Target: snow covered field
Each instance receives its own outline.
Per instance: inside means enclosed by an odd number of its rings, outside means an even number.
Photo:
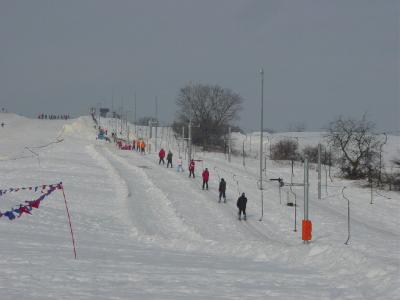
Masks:
[[[10,222],[5,216],[0,218],[0,299],[400,299],[400,193],[383,191],[384,197],[374,194],[374,204],[370,205],[370,190],[361,188],[358,183],[333,178],[321,200],[317,200],[317,172],[310,170],[310,218],[313,223],[313,240],[307,245],[302,242],[300,225],[303,214],[303,191],[301,187],[292,188],[297,196],[297,232],[294,232],[294,208],[286,206],[287,188],[283,189],[281,202],[276,182],[265,182],[263,222],[259,222],[261,210],[260,195],[257,185],[259,161],[247,158],[245,168],[240,157],[233,157],[230,164],[221,153],[197,153],[196,179],[189,179],[186,167],[184,173],[158,165],[156,153],[141,155],[135,152],[117,150],[113,144],[98,140],[91,117],[83,117],[69,121],[27,119],[13,114],[0,114],[0,120],[6,124],[0,131],[0,190],[5,189],[63,182],[69,206],[76,243],[78,260],[74,259],[67,217],[61,191],[55,191],[42,202],[41,207]],[[40,194],[40,190],[8,193],[0,197],[0,211],[3,212]],[[291,172],[290,165],[267,162],[267,178],[282,177],[289,182]],[[246,192],[248,199],[248,221],[237,221],[236,201],[239,192]],[[342,186],[347,186],[345,192],[351,203],[351,237],[349,245],[343,245],[347,238],[347,202],[341,195]],[[227,180],[227,203],[218,203],[218,186],[219,176]],[[201,167],[210,169],[210,191],[201,191]],[[391,137],[385,150],[388,158],[395,154],[399,144],[399,137]],[[303,182],[303,169],[296,165],[294,182]],[[304,139],[314,143],[318,137],[312,133],[304,133]],[[173,147],[175,163],[178,150]]]

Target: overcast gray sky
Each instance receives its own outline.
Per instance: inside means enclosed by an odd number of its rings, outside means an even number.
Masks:
[[[88,108],[102,102],[103,106],[111,106],[111,95],[114,88],[115,106],[120,106],[122,96],[124,105],[132,109],[133,93],[137,94],[137,117],[154,115],[156,95],[159,100],[159,118],[165,122],[173,121],[175,110],[175,101],[179,88],[189,82],[217,84],[241,94],[245,100],[238,124],[246,130],[259,129],[260,87],[259,67],[263,67],[265,71],[264,100],[264,125],[269,128],[286,129],[290,124],[305,123],[308,130],[318,129],[339,115],[358,117],[365,113],[383,130],[399,130],[399,75],[400,71],[399,49],[399,1],[393,0],[370,1],[366,0],[294,0],[290,1],[234,0],[201,0],[85,1],[32,1],[0,0],[0,106],[14,112],[35,117],[39,112],[56,113],[87,114]]]

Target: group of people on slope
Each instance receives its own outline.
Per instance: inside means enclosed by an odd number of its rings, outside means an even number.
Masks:
[[[169,149],[167,156],[167,169],[170,165],[171,168],[173,168],[172,161],[173,153]],[[165,160],[164,162],[165,154],[166,154],[164,149],[162,147],[161,150],[159,152],[159,164],[163,163],[164,166],[165,164]]]
[[[167,154],[167,156],[165,151],[162,147],[159,152],[159,164],[161,164],[165,165],[165,161],[164,159],[166,155],[167,163],[167,168],[171,167],[172,168],[173,168],[172,157],[173,159],[173,154],[170,149]],[[183,161],[181,157],[179,157],[179,159],[177,161],[177,172],[183,172]]]
[[[146,146],[146,144],[143,139],[138,139],[140,140],[133,140],[132,143],[132,150],[136,150],[136,151],[141,153],[142,154],[146,153],[145,152]]]
[[[167,154],[163,148],[161,148],[158,154],[159,158],[159,164],[160,166],[161,164],[165,165],[165,156],[167,160],[167,168],[172,167],[170,168],[174,168],[172,162],[173,154],[170,149]],[[188,169],[189,171],[189,177],[191,177],[195,178],[194,170],[195,168],[195,163],[193,159],[191,159]],[[182,172],[184,171],[183,166],[183,161],[181,157],[177,160],[177,172]],[[207,172],[205,174],[203,171],[203,178],[206,177],[207,179],[206,181],[208,182],[208,171],[206,167]]]
[[[237,202],[237,206],[239,210],[237,215],[240,221],[243,213],[244,220],[246,220],[246,209],[247,199],[244,192],[238,199]],[[226,202],[226,181],[222,177],[219,184],[219,202],[220,204],[222,197],[225,204]],[[208,168],[205,168],[202,173],[202,181],[203,179],[202,187],[203,191],[204,189],[208,190],[209,173]],[[189,178],[195,178],[195,163],[194,159],[191,159],[189,165]],[[163,163],[163,166],[165,163],[164,159],[165,157],[165,151],[162,147],[159,153],[159,164]],[[167,156],[167,169],[170,165],[172,169],[172,160],[173,154],[169,149]],[[180,156],[176,164],[178,164],[177,171],[179,172],[183,172],[182,162],[182,158]]]
[[[205,187],[207,191],[208,189],[209,173],[208,168],[205,168],[202,173],[202,181],[203,179],[202,188],[204,191]],[[195,164],[194,159],[191,159],[190,163],[189,164],[189,178],[191,177],[195,178],[194,169],[195,171]]]
[[[238,213],[238,219],[241,220],[241,216],[243,213],[243,217],[245,221],[246,219],[246,211],[247,199],[244,192],[242,195],[238,198],[237,202],[237,206],[239,210]],[[225,178],[221,178],[219,185],[219,203],[221,202],[221,198],[225,199],[224,200],[224,203],[226,203],[226,193],[225,195],[226,189],[226,181],[223,179]]]
[[[61,119],[62,120],[66,120],[70,119],[70,115],[68,114],[46,114],[42,113],[38,115],[38,119],[42,119],[57,120]]]

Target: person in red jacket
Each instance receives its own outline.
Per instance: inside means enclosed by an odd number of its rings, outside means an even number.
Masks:
[[[209,172],[207,168],[206,167],[202,174],[203,182],[203,183],[202,187],[203,191],[205,186],[208,191],[208,184],[209,176]]]
[[[189,173],[190,171],[189,175],[189,179],[191,176],[192,174],[194,179],[195,177],[194,171],[195,167],[195,163],[193,159],[191,159],[189,166]]]
[[[162,147],[161,150],[159,152],[159,163],[160,165],[162,161],[163,165],[165,165],[164,156],[165,158],[165,151]]]

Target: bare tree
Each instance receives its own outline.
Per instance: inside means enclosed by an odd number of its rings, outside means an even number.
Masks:
[[[271,146],[271,159],[274,160],[299,160],[300,157],[298,153],[298,144],[296,141],[289,139],[284,139],[280,141]]]
[[[190,119],[194,125],[192,132],[192,139],[194,144],[203,145],[204,149],[209,145],[222,145],[222,137],[226,134],[227,128],[234,120],[238,119],[238,112],[242,109],[241,105],[243,100],[239,94],[235,93],[228,89],[225,89],[217,85],[186,84],[179,92],[176,102],[178,107],[177,118],[175,121],[176,128],[178,129],[183,125],[187,125]]]
[[[367,176],[371,177],[371,173],[376,171],[380,143],[378,137],[372,132],[375,127],[374,123],[367,121],[365,114],[360,121],[358,120],[350,118],[346,119],[341,117],[330,123],[326,137],[328,141],[333,147],[335,149],[340,150],[339,161],[341,170],[344,176],[351,179],[357,179],[364,178]]]

